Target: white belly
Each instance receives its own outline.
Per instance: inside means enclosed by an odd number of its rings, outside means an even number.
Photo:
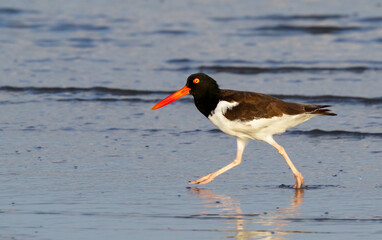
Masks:
[[[274,134],[280,134],[285,132],[286,130],[306,121],[313,117],[315,115],[309,114],[287,115],[285,114],[280,117],[264,118],[247,121],[243,121],[237,120],[233,121],[228,119],[224,116],[224,113],[238,104],[237,102],[231,102],[222,101],[218,103],[218,104],[213,114],[208,117],[212,123],[218,127],[222,131],[230,135],[245,139],[255,139],[264,141]]]

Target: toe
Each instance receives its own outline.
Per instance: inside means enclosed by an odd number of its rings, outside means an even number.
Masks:
[[[205,176],[193,181],[189,181],[188,184],[198,184],[202,185],[210,182],[214,180],[214,176],[213,178],[212,174],[209,174]]]
[[[303,185],[304,187],[304,179],[301,173],[298,172],[295,176],[295,185],[293,185],[293,188],[298,189],[302,187]]]

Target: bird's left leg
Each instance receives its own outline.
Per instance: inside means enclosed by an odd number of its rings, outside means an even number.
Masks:
[[[189,181],[188,184],[205,184],[210,182],[214,180],[215,178],[216,177],[225,172],[233,168],[241,163],[242,157],[243,152],[247,142],[249,141],[246,139],[237,138],[237,151],[236,158],[231,163],[220,169],[215,172],[208,174],[198,179],[193,181]]]
[[[292,162],[286,152],[284,148],[280,145],[272,138],[271,138],[267,140],[267,142],[277,149],[280,155],[281,154],[283,156],[286,162],[290,168],[294,175],[295,179],[295,185],[293,185],[293,188],[298,189],[304,187],[304,179],[302,175],[297,169]]]

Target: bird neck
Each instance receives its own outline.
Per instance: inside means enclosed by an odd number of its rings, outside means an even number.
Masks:
[[[198,110],[204,115],[208,118],[209,115],[213,114],[213,112],[215,109],[219,101],[220,91],[220,89],[214,91],[212,91],[202,95],[203,96],[194,96],[194,102]]]

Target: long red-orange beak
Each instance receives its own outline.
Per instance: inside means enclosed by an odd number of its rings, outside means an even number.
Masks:
[[[159,102],[150,109],[155,110],[164,106],[170,103],[175,101],[180,98],[188,94],[189,94],[191,89],[186,86],[183,87],[183,88],[170,95],[164,99]]]

